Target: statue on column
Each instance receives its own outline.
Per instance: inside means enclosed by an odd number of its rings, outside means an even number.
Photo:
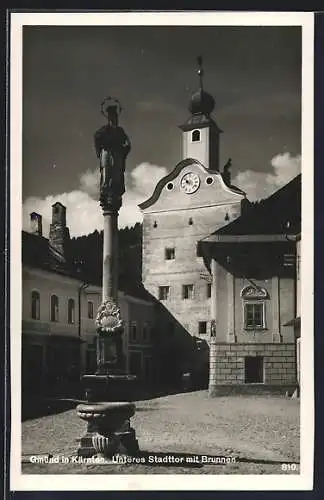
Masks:
[[[96,153],[100,163],[100,201],[104,203],[112,202],[115,200],[120,200],[125,191],[125,181],[124,177],[126,158],[131,148],[130,141],[123,128],[118,125],[118,117],[121,111],[121,107],[118,100],[108,97],[101,103],[101,112],[107,119],[108,123],[96,131],[94,138]]]

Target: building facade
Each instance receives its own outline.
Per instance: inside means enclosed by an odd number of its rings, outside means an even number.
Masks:
[[[216,231],[200,243],[212,275],[212,305],[211,310],[213,326],[212,336],[210,340],[210,368],[209,391],[212,396],[237,392],[294,392],[297,380],[296,347],[294,329],[289,320],[296,315],[297,306],[296,297],[296,247],[294,234],[300,230],[300,201],[301,181],[299,175],[283,188],[262,202],[251,208],[237,220]]]
[[[191,98],[189,109],[191,115],[186,123],[181,126],[183,150],[182,159],[169,174],[159,181],[151,197],[140,205],[143,215],[142,277],[144,286],[151,295],[157,299],[170,320],[165,329],[165,338],[175,331],[184,346],[189,337],[196,340],[196,354],[189,350],[185,356],[179,356],[178,362],[182,370],[196,371],[199,364],[204,369],[210,364],[209,391],[211,395],[233,392],[235,388],[246,391],[291,389],[296,383],[296,357],[293,326],[283,326],[295,315],[295,269],[287,261],[295,258],[295,250],[287,235],[300,230],[300,176],[292,184],[258,205],[250,203],[241,189],[232,185],[230,172],[231,160],[220,170],[219,162],[220,130],[211,116],[214,106],[214,99],[203,90],[201,77],[200,88]]]
[[[77,266],[73,264],[72,257],[69,253],[69,233],[67,228],[65,207],[57,202],[53,207],[49,239],[42,237],[42,217],[35,213],[31,214],[31,233],[23,231],[22,308],[22,378],[23,390],[27,392],[50,392],[58,390],[69,390],[69,386],[77,383],[82,372],[93,372],[96,368],[96,339],[95,316],[101,301],[102,292],[101,287],[87,280]],[[152,365],[154,325],[155,318],[153,302],[142,298],[134,297],[119,291],[119,303],[125,324],[125,332],[123,336],[126,369],[135,374],[145,383],[150,383],[153,375]]]
[[[190,116],[186,123],[180,126],[182,133],[182,159],[171,172],[158,183],[151,197],[139,205],[143,215],[142,279],[146,290],[161,303],[170,316],[170,321],[166,328],[184,339],[188,336],[208,339],[210,330],[211,280],[202,258],[197,251],[197,242],[212,232],[210,228],[220,227],[240,216],[243,206],[248,202],[243,191],[232,185],[229,172],[230,160],[220,172],[219,163],[219,139],[221,131],[211,116],[214,106],[214,99],[204,91],[201,84],[199,90],[193,95],[189,106]]]

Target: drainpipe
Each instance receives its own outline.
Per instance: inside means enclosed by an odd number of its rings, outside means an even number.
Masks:
[[[84,283],[84,282],[79,286],[78,293],[78,338],[81,339],[81,296],[82,290],[85,290],[89,285],[88,283]]]
[[[79,286],[78,291],[78,335],[79,341],[81,340],[81,298],[82,290],[85,290],[89,285],[90,284],[84,282]],[[82,360],[81,357],[81,342],[79,343],[79,374],[81,371]]]

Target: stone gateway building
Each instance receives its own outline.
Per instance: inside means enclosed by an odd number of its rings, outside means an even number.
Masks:
[[[180,126],[182,133],[182,159],[169,174],[159,181],[151,197],[139,205],[143,215],[142,280],[147,291],[157,299],[169,320],[165,327],[164,337],[174,336],[184,347],[190,337],[196,341],[196,349],[188,358],[185,347],[178,359],[180,370],[205,373],[210,369],[210,395],[232,392],[236,388],[247,391],[292,389],[296,383],[296,359],[294,331],[292,326],[283,326],[295,316],[295,243],[289,238],[300,231],[300,176],[268,199],[259,203],[250,203],[243,191],[231,183],[231,159],[221,170],[219,163],[219,140],[221,131],[211,116],[215,101],[202,87],[202,68],[199,69],[200,87],[192,96],[189,106],[190,116],[186,123]]]

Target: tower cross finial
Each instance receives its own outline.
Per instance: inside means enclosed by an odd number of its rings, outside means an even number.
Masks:
[[[203,59],[202,55],[199,55],[197,58],[197,60],[199,68],[197,73],[198,73],[200,84],[200,89],[203,90],[203,78],[204,74],[203,67]]]

